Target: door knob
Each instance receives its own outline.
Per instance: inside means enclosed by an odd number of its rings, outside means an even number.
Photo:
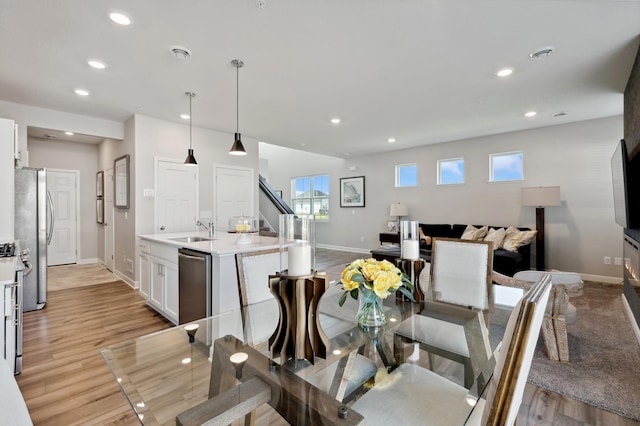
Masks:
[[[164,226],[160,226],[160,230],[163,230],[161,231],[165,230],[165,227]]]

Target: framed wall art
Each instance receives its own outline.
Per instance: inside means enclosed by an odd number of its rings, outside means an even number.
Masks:
[[[129,169],[129,155],[125,155],[114,160],[114,178],[115,182],[114,187],[114,206],[117,208],[129,209],[129,186],[130,182]]]
[[[98,198],[96,201],[96,220],[98,224],[104,224],[104,203],[102,198]]]
[[[103,197],[104,185],[104,173],[103,171],[99,171],[96,175],[96,197],[100,198]]]
[[[340,207],[365,207],[365,176],[360,176],[358,177],[340,178]]]

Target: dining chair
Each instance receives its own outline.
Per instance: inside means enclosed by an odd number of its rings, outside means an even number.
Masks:
[[[376,385],[353,404],[352,408],[365,416],[368,425],[406,424],[455,425],[469,424],[478,425],[511,425],[515,423],[542,323],[551,288],[551,278],[544,274],[517,304],[509,317],[501,347],[496,356],[496,364],[490,381],[484,393],[484,398],[478,398],[463,387],[415,364],[402,364],[380,383]],[[474,407],[469,416],[470,405]]]
[[[245,342],[254,344],[260,342],[267,344],[267,340],[274,330],[273,317],[277,318],[280,313],[277,304],[258,304],[274,297],[269,288],[268,282],[268,276],[275,273],[279,265],[279,249],[269,249],[252,252],[236,253],[236,264],[240,305],[243,310],[242,320],[244,333],[243,337]],[[340,401],[345,399],[361,386],[375,374],[377,367],[373,362],[356,352],[352,352],[309,377],[309,382]],[[328,322],[334,324],[333,332],[340,333],[347,329],[355,326],[352,321],[326,315],[324,323]],[[248,313],[247,305],[252,305],[251,316]],[[329,332],[328,338],[335,337]],[[334,326],[339,323],[343,326]],[[328,290],[327,295],[332,293]]]
[[[493,259],[493,244],[489,241],[478,241],[444,238],[434,238],[432,244],[430,283],[431,296],[432,300],[463,306],[480,310],[486,313],[490,311],[492,304],[492,286],[491,275]]]
[[[485,368],[491,357],[491,350],[488,333],[489,313],[493,310],[492,299],[492,285],[491,276],[493,252],[491,242],[443,238],[434,238],[432,242],[432,253],[428,299],[474,310],[481,313],[472,321],[456,324],[447,319],[443,320],[440,315],[432,315],[431,310],[424,310],[420,316],[415,316],[398,327],[395,335],[402,335],[405,342],[417,343],[421,349],[427,352],[432,370],[435,361],[434,354],[464,364],[464,383],[466,387],[471,387],[480,370]],[[481,329],[481,338],[469,339],[469,326]],[[450,331],[444,332],[432,332],[437,329],[442,330],[446,328]]]

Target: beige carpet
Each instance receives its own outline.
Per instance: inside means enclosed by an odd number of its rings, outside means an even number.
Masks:
[[[75,288],[116,281],[118,278],[101,264],[95,263],[93,264],[71,265],[54,266],[47,268],[47,291],[55,291]]]

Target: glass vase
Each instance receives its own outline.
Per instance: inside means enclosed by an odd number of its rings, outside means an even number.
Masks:
[[[367,327],[375,327],[383,325],[387,322],[387,319],[383,307],[383,303],[382,299],[369,289],[361,288],[358,299],[359,303],[359,308],[356,317],[356,321],[360,324]]]

